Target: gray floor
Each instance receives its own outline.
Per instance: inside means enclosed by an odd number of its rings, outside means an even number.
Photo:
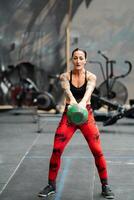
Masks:
[[[37,193],[47,184],[48,168],[49,159],[51,154],[54,134],[54,131],[60,118],[60,115],[46,115],[40,118],[40,125],[38,128],[38,123],[34,123],[33,115],[27,114],[14,115],[9,112],[0,114],[0,192],[0,200],[38,200]],[[101,189],[98,176],[91,153],[88,148],[86,142],[79,131],[77,131],[65,151],[62,157],[62,162],[57,181],[57,192],[56,196],[52,196],[48,199],[63,200],[94,200],[103,199],[100,195]],[[107,127],[103,127],[101,123],[98,124],[100,130],[103,149],[108,164],[109,182],[118,200],[134,200],[134,124],[134,120],[126,119],[122,119],[115,125]],[[43,129],[39,134],[39,128]]]

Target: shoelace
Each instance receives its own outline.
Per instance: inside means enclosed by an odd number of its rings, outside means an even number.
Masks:
[[[52,187],[53,186],[47,185],[43,190],[46,192],[50,190]]]
[[[109,186],[105,186],[103,189],[104,191],[111,192],[112,191]]]

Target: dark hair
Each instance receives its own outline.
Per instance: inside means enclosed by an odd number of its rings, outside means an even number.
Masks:
[[[87,58],[87,52],[85,50],[78,48],[77,48],[73,50],[72,53],[72,58],[74,54],[76,51],[81,51],[85,54],[85,58]]]

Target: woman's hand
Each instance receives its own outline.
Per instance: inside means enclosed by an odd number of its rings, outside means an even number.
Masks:
[[[76,100],[75,99],[71,99],[69,104],[71,105],[78,104]]]
[[[81,107],[87,108],[86,107],[86,102],[85,101],[81,101],[77,104]]]

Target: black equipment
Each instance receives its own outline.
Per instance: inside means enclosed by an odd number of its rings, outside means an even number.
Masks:
[[[100,96],[113,102],[116,102],[122,105],[126,103],[128,96],[128,92],[126,87],[123,83],[119,81],[120,78],[124,78],[131,72],[132,68],[132,64],[130,61],[126,60],[123,62],[128,65],[128,69],[127,72],[117,76],[115,76],[114,71],[114,66],[116,63],[116,61],[115,60],[111,60],[103,53],[99,50],[98,53],[99,54],[105,59],[105,72],[104,72],[102,63],[99,61],[89,61],[89,63],[94,64],[99,64],[103,77],[104,80],[103,81],[98,87],[96,90],[97,90],[97,94],[99,93]]]

